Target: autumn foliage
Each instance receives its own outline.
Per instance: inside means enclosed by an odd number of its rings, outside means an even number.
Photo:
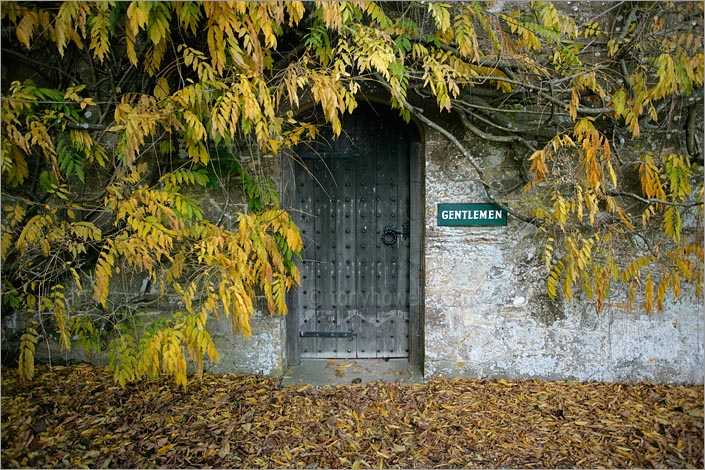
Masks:
[[[219,359],[206,325],[213,315],[229,315],[235,330],[249,334],[256,296],[262,296],[271,313],[286,313],[285,293],[298,283],[296,257],[302,245],[298,230],[280,204],[275,186],[246,162],[282,152],[317,137],[319,125],[328,125],[338,136],[344,114],[353,112],[363,87],[371,84],[384,92],[393,109],[446,135],[473,164],[489,199],[502,203],[503,195],[482,178],[481,166],[458,138],[424,112],[421,104],[431,102],[436,111],[455,113],[467,132],[488,140],[517,145],[528,170],[524,190],[534,205],[528,213],[510,213],[542,228],[548,295],[557,300],[582,292],[601,310],[614,284],[628,285],[631,301],[649,313],[669,296],[679,297],[686,286],[701,297],[703,284],[702,211],[702,137],[695,124],[702,121],[703,85],[702,2],[618,3],[605,14],[582,23],[549,2],[530,2],[502,12],[490,2],[313,2],[108,2],[2,3],[2,28],[8,44],[2,60],[22,65],[2,89],[2,309],[26,313],[27,327],[20,339],[20,369],[25,380],[32,376],[37,338],[55,334],[67,349],[75,337],[88,347],[109,347],[115,379],[121,384],[165,371],[185,386],[188,357],[201,372],[204,360]],[[144,273],[151,284],[179,296],[181,306],[171,320],[140,333],[130,328],[131,305],[111,294],[111,281],[123,269]],[[205,216],[191,190],[218,187],[228,175],[238,178],[250,202],[230,228]],[[678,119],[684,135],[682,146],[645,152],[637,162],[621,162],[614,139],[638,142],[647,132],[669,130]],[[66,301],[68,285],[90,296],[93,308]],[[307,122],[295,111],[312,106],[321,118]]]
[[[202,468],[548,468],[703,468],[703,386],[601,383],[519,381],[433,378],[420,385],[385,382],[319,387],[296,385],[281,387],[270,377],[205,373],[202,381],[177,390],[167,379],[119,388],[105,369],[85,366],[40,368],[33,387],[21,387],[17,370],[3,370],[2,468]]]

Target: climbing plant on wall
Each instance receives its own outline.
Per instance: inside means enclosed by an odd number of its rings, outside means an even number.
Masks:
[[[33,352],[39,336],[55,334],[67,349],[76,335],[86,346],[95,345],[108,326],[112,365],[119,383],[166,372],[185,385],[187,356],[199,367],[219,356],[205,327],[211,315],[229,315],[235,329],[249,333],[256,295],[263,295],[271,313],[286,313],[284,295],[299,279],[294,260],[302,245],[298,230],[282,207],[270,181],[249,172],[239,152],[274,155],[317,136],[320,124],[339,134],[343,117],[354,110],[363,85],[385,90],[391,107],[446,136],[471,163],[489,198],[503,204],[504,194],[483,178],[483,168],[443,117],[452,116],[468,133],[485,140],[515,145],[526,168],[525,199],[535,201],[532,210],[507,207],[515,217],[542,229],[548,296],[570,299],[580,290],[601,310],[614,282],[629,285],[630,300],[649,312],[690,284],[701,297],[703,279],[702,206],[703,5],[695,2],[615,3],[586,15],[571,14],[570,5],[536,1],[505,8],[492,2],[103,2],[3,3],[2,164],[2,309],[27,313],[27,328],[20,341],[20,368],[26,380],[32,376]],[[111,294],[111,281],[121,268],[144,272],[150,282],[177,293],[183,306],[171,319],[138,335],[124,326],[132,307]],[[206,216],[188,188],[214,186],[226,166],[239,177],[251,202],[231,230]],[[682,129],[684,145],[646,150],[637,162],[621,162],[614,140],[639,142],[647,132]],[[90,315],[66,300],[67,285],[89,292],[96,307]],[[298,120],[296,111],[306,102],[321,116],[317,121]]]

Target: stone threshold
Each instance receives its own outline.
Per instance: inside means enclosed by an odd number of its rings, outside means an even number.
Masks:
[[[419,366],[410,364],[407,359],[302,359],[300,365],[291,365],[284,372],[281,383],[282,386],[311,384],[316,387],[328,386],[345,385],[378,381],[396,382],[404,384],[423,383],[423,375]]]

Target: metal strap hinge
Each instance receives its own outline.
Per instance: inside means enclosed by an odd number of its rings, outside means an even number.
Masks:
[[[352,331],[344,332],[329,332],[307,331],[300,331],[299,334],[300,337],[328,338],[351,338],[358,335]]]

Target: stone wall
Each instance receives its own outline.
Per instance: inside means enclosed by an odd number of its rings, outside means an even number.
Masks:
[[[425,207],[425,376],[459,376],[519,379],[573,379],[583,381],[650,381],[662,383],[703,383],[703,301],[686,294],[679,300],[666,303],[663,310],[645,316],[637,307],[629,309],[618,291],[599,315],[591,304],[579,298],[570,303],[550,302],[546,293],[545,273],[535,228],[510,216],[506,227],[438,227],[436,209],[438,203],[486,202],[487,198],[471,167],[455,148],[435,132],[428,132],[426,144]],[[466,145],[483,164],[486,181],[509,188],[517,178],[517,169],[510,149],[467,140]]]
[[[583,381],[650,381],[662,383],[703,383],[703,300],[685,294],[680,300],[667,302],[663,310],[647,315],[627,307],[624,297],[617,292],[599,315],[588,301],[578,298],[571,303],[551,302],[546,294],[545,275],[536,229],[510,216],[506,227],[437,227],[437,203],[482,202],[488,201],[472,167],[451,143],[434,131],[427,129],[425,175],[425,193],[424,298],[425,376],[460,376],[517,379],[573,379]],[[221,355],[220,363],[206,364],[207,371],[222,373],[262,374],[280,377],[287,368],[285,318],[270,316],[260,307],[252,321],[252,336],[248,339],[232,331],[229,318],[210,319],[209,329]],[[466,143],[482,166],[485,178],[496,186],[510,188],[517,185],[520,170],[510,148],[465,139]],[[233,227],[237,211],[244,210],[244,196],[236,180],[222,180],[218,189],[191,194],[202,202],[207,217]],[[104,364],[108,361],[106,352],[87,353],[75,345],[71,353],[61,352],[54,336],[50,335],[36,346],[39,360],[82,361]],[[155,285],[144,291],[144,279],[137,273],[124,272],[114,280],[114,296],[150,300],[150,293],[159,291]],[[179,308],[169,297],[136,308],[136,322],[146,328],[152,321]],[[266,174],[279,175],[277,158],[261,157],[251,163]],[[25,328],[15,317],[3,318],[3,336],[7,339]],[[66,297],[70,307],[80,305],[82,297],[74,293]],[[513,206],[520,205],[521,191],[513,191]]]
[[[506,227],[437,227],[436,204],[488,201],[473,168],[451,143],[434,131],[426,129],[425,188],[417,188],[425,194],[424,283],[424,306],[425,376],[460,376],[517,379],[573,379],[583,381],[650,381],[662,383],[703,383],[703,300],[685,294],[680,300],[667,302],[663,310],[647,315],[627,307],[624,296],[617,293],[599,315],[588,301],[578,298],[571,303],[551,302],[546,294],[545,275],[536,229],[510,216]],[[260,307],[252,321],[252,336],[248,339],[232,331],[229,318],[210,319],[209,329],[221,355],[220,363],[206,364],[207,371],[222,373],[262,374],[280,377],[287,368],[285,318],[270,316]],[[510,148],[465,139],[465,143],[482,166],[485,178],[496,186],[510,188],[517,185],[520,170]],[[218,189],[191,194],[202,202],[207,217],[233,227],[237,211],[244,210],[244,196],[236,180],[222,180]],[[39,360],[80,361],[106,364],[107,352],[87,353],[75,345],[71,353],[61,352],[55,337],[50,335],[36,346]],[[113,294],[125,298],[141,297],[148,301],[158,290],[155,285],[144,290],[144,279],[137,273],[124,272],[114,280]],[[140,306],[135,304],[136,322],[146,328],[152,321],[179,308],[169,297]],[[259,157],[251,164],[267,175],[279,175],[277,158]],[[15,317],[3,318],[3,338],[15,336],[25,328]],[[70,307],[81,305],[81,296],[74,293],[66,297]],[[513,191],[513,206],[521,205],[522,191]]]
[[[593,305],[579,297],[571,303],[549,301],[545,285],[546,273],[541,257],[539,235],[534,227],[510,216],[506,227],[438,227],[436,209],[439,203],[488,202],[475,170],[452,144],[434,130],[425,129],[425,188],[417,188],[425,194],[424,281],[424,376],[461,376],[518,379],[572,379],[584,381],[650,381],[662,383],[703,383],[703,300],[686,293],[680,300],[667,302],[662,310],[645,316],[638,308],[627,308],[626,292],[612,296],[602,313],[596,313]],[[209,329],[221,355],[220,363],[206,364],[206,370],[221,373],[262,374],[280,377],[287,367],[285,318],[271,316],[260,307],[252,321],[252,336],[248,339],[232,331],[229,318],[209,319]],[[518,189],[522,168],[511,148],[467,138],[465,142],[483,171],[484,179],[497,187],[512,189],[504,201],[520,209],[526,196]],[[144,275],[124,271],[112,281],[113,299],[125,302],[137,313],[135,319],[145,327],[152,321],[181,307],[171,298],[156,300],[157,286],[145,287]],[[206,218],[234,228],[236,213],[245,209],[245,198],[237,179],[230,177],[219,180],[217,189],[199,190],[191,194],[201,202]],[[104,364],[108,361],[106,352],[87,353],[76,347],[71,353],[60,352],[56,339],[50,333],[37,345],[37,355],[41,360],[82,361]],[[251,169],[277,178],[281,188],[288,183],[280,178],[278,158],[257,155],[250,158]],[[17,340],[24,326],[16,317],[3,317],[3,337]],[[69,309],[91,304],[87,294],[68,293]],[[132,298],[140,300],[144,305],[130,304]]]

